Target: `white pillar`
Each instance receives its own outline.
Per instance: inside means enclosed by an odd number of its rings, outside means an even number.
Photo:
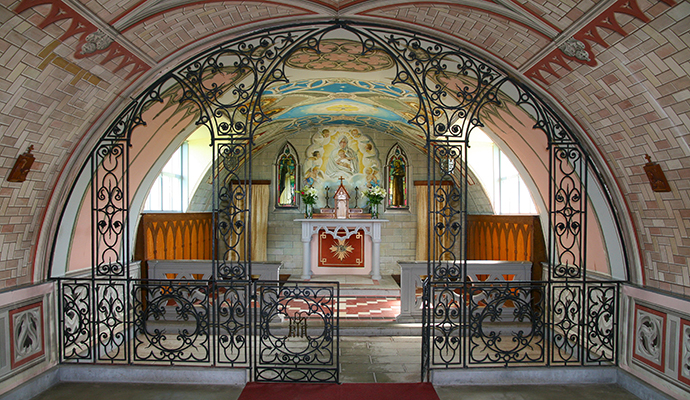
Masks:
[[[303,244],[303,270],[301,278],[303,280],[307,280],[311,279],[312,274],[311,265],[311,239],[312,237],[310,224],[306,223],[302,223],[302,235],[301,239]]]
[[[423,288],[421,276],[427,274],[427,263],[425,262],[398,262],[401,268],[401,312],[396,318],[397,322],[405,323],[416,322],[421,322],[422,318],[421,299],[417,300],[416,294],[417,288]]]
[[[374,223],[371,228],[372,248],[372,267],[371,276],[372,280],[381,280],[380,265],[380,254],[381,232],[381,223]]]

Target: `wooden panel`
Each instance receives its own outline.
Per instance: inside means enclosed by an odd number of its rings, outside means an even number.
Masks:
[[[467,260],[529,261],[533,262],[533,272],[532,279],[541,280],[541,262],[546,261],[545,245],[538,216],[512,215],[470,215],[467,220],[468,250]]]
[[[212,259],[212,213],[156,213],[154,214],[142,214],[139,229],[137,244],[137,258],[143,260],[162,259],[166,260],[183,259],[193,259],[208,260]]]
[[[532,261],[533,251],[534,225],[538,218],[531,216],[476,215],[470,215],[467,220],[468,224],[467,230],[468,238],[468,259],[475,260],[531,261]]]

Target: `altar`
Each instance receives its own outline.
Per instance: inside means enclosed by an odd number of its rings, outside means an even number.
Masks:
[[[302,229],[301,240],[303,244],[303,270],[301,278],[305,280],[311,279],[313,275],[362,274],[369,272],[372,280],[381,280],[380,264],[381,225],[389,221],[382,219],[327,219],[323,218],[315,219],[297,219],[293,221],[301,223]],[[347,268],[339,268],[317,267],[319,263],[319,237],[327,235],[338,241],[344,247],[348,240],[363,233],[363,252],[364,256],[363,267],[357,271]],[[336,245],[335,253],[339,250]]]

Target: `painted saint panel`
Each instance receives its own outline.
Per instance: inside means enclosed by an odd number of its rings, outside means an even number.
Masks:
[[[298,162],[296,158],[296,153],[293,147],[288,142],[282,149],[278,156],[276,164],[276,196],[277,202],[276,206],[282,208],[293,208],[297,207],[296,196],[297,168]]]
[[[387,179],[388,187],[387,195],[388,199],[388,208],[397,209],[408,209],[407,171],[408,164],[406,155],[400,146],[397,143],[391,150],[387,159],[387,167],[388,175]]]

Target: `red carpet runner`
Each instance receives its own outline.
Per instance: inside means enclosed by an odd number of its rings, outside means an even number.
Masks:
[[[358,383],[330,384],[282,383],[261,383],[251,382],[245,386],[238,400],[356,400],[360,399],[369,400],[440,400],[431,383]]]

